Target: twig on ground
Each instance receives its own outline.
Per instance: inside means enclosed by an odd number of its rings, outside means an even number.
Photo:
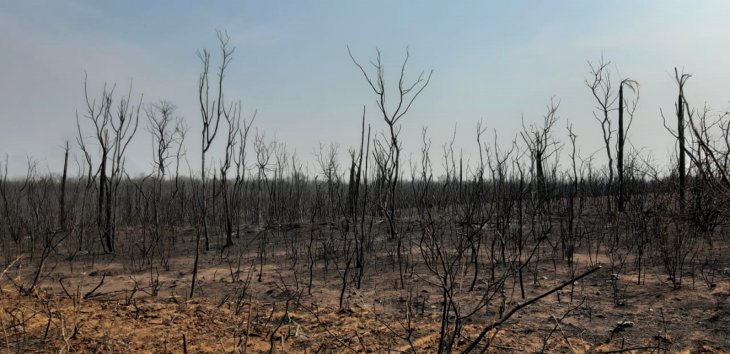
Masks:
[[[469,353],[481,342],[486,334],[493,329],[500,326],[520,310],[534,303],[579,280],[601,269],[601,266],[597,266],[569,280],[546,292],[531,299],[524,303],[520,303],[502,317],[490,325],[485,327],[480,333],[474,341],[472,341],[462,353]]]

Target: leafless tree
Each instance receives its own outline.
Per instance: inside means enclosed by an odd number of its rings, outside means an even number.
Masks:
[[[120,98],[115,108],[114,98],[115,84],[109,88],[105,84],[98,101],[89,96],[86,75],[84,81],[84,89],[86,105],[86,112],[85,117],[93,127],[91,139],[98,145],[99,168],[94,175],[99,177],[97,207],[97,222],[104,251],[110,253],[114,252],[114,246],[116,227],[116,210],[118,195],[118,189],[124,173],[125,153],[138,128],[140,111],[142,107],[142,95],[137,104],[132,104],[132,87],[131,82],[127,95]],[[85,140],[77,114],[78,143],[88,162],[91,176],[91,154]]]
[[[238,143],[237,138],[240,132],[240,102],[233,106],[231,111],[224,114],[225,119],[228,127],[228,132],[226,137],[224,158],[221,162],[220,170],[222,191],[221,192],[223,197],[226,241],[222,248],[224,249],[233,245],[233,219],[230,194],[228,182],[228,170],[230,169],[236,147]]]
[[[684,87],[687,81],[692,76],[688,74],[679,74],[675,67],[675,79],[677,83],[679,91],[677,101],[675,105],[677,121],[678,162],[679,197],[680,209],[683,212],[685,204],[686,167],[685,157],[686,155],[685,122],[684,111],[687,104],[684,95]]]
[[[618,130],[617,153],[617,166],[619,190],[618,203],[617,207],[619,212],[624,212],[625,196],[626,191],[625,184],[624,153],[626,139],[634,117],[639,98],[639,84],[635,80],[629,79],[624,79],[620,82],[619,89],[618,100],[619,104],[618,113]],[[630,99],[624,96],[624,87],[628,87],[635,95]],[[625,110],[628,114],[628,122],[625,126],[624,115]]]
[[[155,181],[152,193],[153,207],[153,243],[152,247],[156,247],[159,242],[163,237],[163,228],[161,214],[164,210],[168,210],[179,190],[177,184],[179,172],[180,157],[186,129],[181,117],[174,115],[177,107],[169,101],[164,100],[146,107],[146,113],[148,121],[148,129],[152,136],[154,153],[153,157]],[[175,188],[166,201],[163,187],[166,181],[167,173],[171,158],[175,158]],[[167,232],[169,236],[167,254],[169,256],[171,244],[174,242],[171,230]],[[173,223],[170,219],[164,229],[169,229]]]
[[[590,69],[589,76],[585,81],[596,101],[597,105],[596,109],[599,113],[593,112],[594,117],[601,125],[604,143],[606,150],[608,173],[608,179],[607,190],[609,197],[613,191],[614,169],[614,158],[611,149],[611,142],[613,131],[612,124],[608,113],[615,110],[615,105],[618,100],[618,97],[612,84],[612,79],[609,67],[611,65],[610,61],[605,61],[602,56],[598,64],[588,63]],[[608,210],[611,210],[610,196],[608,199]]]
[[[394,108],[389,107],[386,103],[389,96],[386,92],[385,75],[385,69],[381,59],[381,50],[376,50],[376,59],[370,62],[376,73],[370,75],[354,57],[348,45],[348,54],[355,65],[359,68],[365,79],[377,97],[376,104],[386,125],[389,135],[383,143],[376,142],[376,154],[380,145],[380,156],[384,157],[381,171],[385,171],[384,178],[387,190],[387,197],[382,207],[388,222],[391,239],[397,240],[398,244],[397,252],[399,264],[402,268],[402,241],[398,233],[396,209],[396,194],[399,185],[400,165],[400,156],[402,149],[399,139],[400,128],[399,121],[407,114],[415,100],[429,84],[433,71],[432,69],[426,77],[425,72],[421,72],[418,77],[409,84],[405,82],[405,71],[410,55],[406,48],[406,55],[401,66],[398,82]],[[404,286],[403,279],[401,279],[401,286]]]
[[[232,104],[228,105],[224,99],[223,83],[228,66],[232,60],[235,49],[230,47],[230,38],[227,33],[218,30],[217,34],[221,56],[221,63],[217,71],[217,78],[212,95],[210,85],[210,61],[211,55],[209,51],[205,49],[198,53],[203,69],[198,82],[199,101],[202,121],[201,144],[201,169],[200,173],[201,179],[200,207],[201,213],[200,217],[201,227],[196,236],[196,247],[190,295],[191,299],[195,292],[199,255],[200,232],[204,237],[206,250],[210,249],[208,222],[208,198],[206,190],[206,154],[210,148],[217,134],[220,121],[223,116],[231,116],[236,105]]]
[[[244,185],[246,181],[246,172],[247,152],[248,138],[251,127],[256,117],[256,110],[252,115],[251,119],[244,123],[242,127],[238,131],[238,149],[233,155],[233,160],[235,167],[235,173],[236,173],[233,185],[233,213],[236,219],[236,234],[240,235],[241,230],[240,229],[241,225],[243,200],[242,196]]]
[[[536,185],[538,204],[541,208],[547,197],[546,192],[545,161],[557,152],[558,145],[554,140],[551,134],[551,130],[558,119],[557,113],[560,103],[551,99],[550,103],[547,107],[547,112],[543,118],[543,122],[542,126],[530,125],[529,128],[525,126],[523,120],[523,130],[520,134],[530,153]]]

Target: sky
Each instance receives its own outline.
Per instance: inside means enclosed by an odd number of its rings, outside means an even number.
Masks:
[[[435,71],[430,83],[401,122],[405,161],[418,158],[423,127],[428,127],[436,173],[441,167],[442,146],[455,137],[454,148],[471,161],[477,160],[476,125],[480,121],[491,131],[496,130],[499,144],[511,144],[525,123],[540,122],[552,97],[561,102],[554,138],[567,144],[566,124],[573,124],[581,156],[603,158],[601,130],[593,115],[596,103],[585,84],[589,60],[610,59],[615,76],[639,81],[641,97],[629,138],[632,145],[660,163],[667,163],[675,148],[671,136],[663,129],[660,108],[671,115],[676,97],[673,68],[693,74],[686,88],[687,99],[696,107],[707,105],[715,112],[728,111],[730,96],[730,26],[728,1],[472,1],[450,2],[424,1],[153,1],[9,0],[0,2],[0,154],[7,158],[11,176],[23,175],[29,159],[37,162],[41,172],[61,173],[64,141],[70,141],[75,161],[82,159],[76,141],[76,113],[81,116],[82,130],[87,134],[89,126],[84,124],[84,75],[93,96],[106,84],[117,84],[120,93],[132,86],[133,96],[149,104],[165,100],[173,102],[189,127],[185,155],[191,166],[199,166],[201,120],[197,94],[198,79],[202,66],[195,52],[207,48],[213,52],[212,64],[218,66],[216,30],[226,30],[236,50],[223,87],[227,99],[242,101],[244,119],[258,111],[253,130],[281,143],[306,163],[311,176],[317,173],[315,155],[321,145],[337,144],[343,162],[350,147],[358,146],[363,105],[373,132],[386,129],[375,105],[375,96],[347,54],[348,44],[355,58],[366,64],[381,49],[386,72],[386,85],[394,85],[407,47],[411,51],[405,78],[415,79],[421,71]],[[132,176],[152,172],[152,140],[143,120],[127,155],[126,168]],[[209,151],[215,162],[223,156],[222,135]]]

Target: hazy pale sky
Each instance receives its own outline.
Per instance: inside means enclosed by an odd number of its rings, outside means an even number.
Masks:
[[[106,83],[117,83],[121,93],[133,78],[133,93],[144,94],[145,103],[167,99],[176,104],[190,128],[187,143],[190,165],[199,166],[200,113],[197,104],[197,81],[201,66],[195,52],[201,48],[216,49],[215,29],[227,30],[236,49],[225,87],[227,99],[243,100],[245,117],[258,108],[255,129],[286,144],[289,151],[310,162],[320,144],[339,143],[342,158],[358,139],[362,105],[368,105],[368,121],[376,130],[385,127],[375,111],[375,97],[347,55],[347,44],[363,63],[374,56],[376,46],[382,50],[387,74],[396,73],[407,45],[411,51],[407,77],[415,78],[420,71],[434,69],[431,83],[402,122],[402,138],[407,156],[418,151],[422,126],[427,126],[432,137],[434,166],[438,167],[441,148],[456,130],[456,149],[463,149],[466,157],[476,159],[475,125],[481,119],[490,130],[497,129],[500,142],[509,143],[519,131],[523,114],[526,123],[540,120],[552,95],[561,101],[556,137],[567,143],[566,123],[574,124],[583,157],[601,149],[600,127],[591,114],[595,104],[584,82],[588,72],[587,60],[598,60],[601,55],[614,63],[612,69],[641,83],[641,99],[630,138],[634,145],[664,162],[674,146],[662,127],[659,109],[672,113],[676,89],[672,79],[674,66],[694,75],[687,87],[687,97],[695,107],[707,104],[718,112],[728,109],[730,74],[730,1],[474,1],[452,2],[420,1],[55,1],[0,1],[0,154],[9,156],[11,174],[23,173],[28,156],[40,162],[41,171],[61,172],[63,141],[75,139],[75,111],[83,112],[83,78],[86,70],[92,94]],[[141,128],[128,154],[127,169],[134,175],[151,170],[152,148],[150,134]],[[222,147],[213,147],[214,155],[222,152]]]

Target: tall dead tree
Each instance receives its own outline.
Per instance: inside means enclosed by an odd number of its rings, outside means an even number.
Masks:
[[[232,105],[229,111],[224,112],[224,116],[227,123],[228,129],[224,158],[221,162],[220,171],[222,192],[224,204],[224,210],[226,241],[223,249],[233,245],[233,218],[239,196],[237,186],[241,175],[241,169],[245,169],[245,140],[247,137],[249,129],[255,118],[255,113],[249,122],[243,122],[243,127],[241,127],[241,102]],[[232,194],[228,181],[228,172],[232,163],[236,164],[236,169],[237,175],[233,185]]]
[[[97,225],[100,231],[101,244],[105,252],[110,253],[114,252],[115,246],[117,193],[124,172],[125,152],[137,130],[142,102],[142,95],[136,105],[132,104],[132,87],[131,83],[127,95],[120,98],[114,110],[114,93],[116,85],[109,87],[104,85],[101,95],[98,101],[89,97],[86,75],[84,81],[84,89],[86,105],[86,113],[85,118],[93,125],[92,138],[98,147],[99,168],[95,174],[99,179],[97,201]],[[89,137],[84,137],[77,113],[78,143],[87,160],[91,171],[91,154],[85,140]]]
[[[675,77],[678,87],[678,97],[675,106],[677,121],[678,160],[679,201],[680,211],[684,211],[685,202],[686,176],[686,149],[685,145],[686,141],[685,136],[685,124],[684,109],[686,105],[686,101],[684,95],[684,86],[686,82],[692,75],[686,74],[679,74],[678,70],[675,67]]]
[[[626,138],[632,122],[637,105],[639,96],[638,86],[638,82],[630,79],[623,79],[620,83],[619,89],[618,128],[617,155],[617,166],[619,190],[618,203],[617,207],[619,212],[623,212],[624,208],[626,195],[624,161],[624,155]],[[633,101],[629,101],[624,95],[624,87],[627,87],[635,93]],[[624,115],[625,111],[629,116],[628,124],[625,124]]]
[[[530,153],[535,181],[538,201],[537,204],[540,209],[546,201],[547,197],[546,189],[545,167],[544,165],[546,160],[557,151],[556,143],[551,136],[551,130],[558,119],[557,113],[560,103],[551,99],[550,103],[547,107],[547,112],[543,118],[543,123],[541,127],[533,124],[528,127],[525,126],[523,121],[523,131],[520,133]]]
[[[176,106],[167,101],[159,101],[161,102],[148,106],[146,113],[148,120],[148,129],[152,135],[154,152],[153,156],[154,168],[156,176],[156,186],[154,202],[155,203],[154,218],[154,223],[158,226],[160,217],[159,212],[162,194],[161,188],[167,172],[172,147],[181,143],[180,138],[182,134],[182,123],[181,118],[175,117]]]
[[[398,248],[397,252],[399,265],[401,269],[401,286],[404,286],[401,255],[402,241],[398,234],[396,219],[396,194],[399,182],[400,156],[402,149],[399,138],[400,127],[398,124],[401,118],[405,116],[412,106],[413,102],[428,85],[434,70],[430,70],[427,76],[422,71],[417,78],[408,85],[405,81],[405,71],[410,55],[407,47],[405,57],[401,66],[397,89],[398,93],[395,97],[395,108],[389,107],[385,103],[389,96],[386,92],[385,68],[381,60],[381,51],[376,48],[376,60],[370,62],[375,70],[375,74],[368,74],[361,64],[354,58],[348,45],[348,53],[352,61],[360,70],[370,87],[377,96],[376,103],[386,125],[389,135],[386,142],[379,146],[383,148],[382,155],[387,157],[381,161],[385,162],[380,171],[386,171],[385,179],[387,191],[385,202],[381,207],[388,222],[390,237],[398,240]]]
[[[68,141],[66,140],[64,148],[64,159],[63,170],[61,179],[61,183],[59,195],[59,204],[60,208],[59,213],[59,225],[61,230],[65,231],[67,226],[66,219],[66,188],[67,180],[68,164],[69,150],[70,150]]]
[[[597,103],[596,110],[593,114],[595,119],[600,123],[606,152],[608,172],[607,191],[608,211],[612,209],[611,201],[615,193],[614,178],[614,157],[612,152],[613,126],[609,115],[611,111],[618,110],[618,123],[615,160],[618,186],[617,211],[623,211],[625,202],[625,168],[624,159],[626,138],[632,122],[639,97],[638,82],[629,78],[623,79],[619,82],[618,93],[613,86],[611,72],[608,68],[612,63],[601,58],[597,64],[588,61],[590,70],[589,77],[585,81]],[[628,97],[624,95],[624,87],[628,87],[635,95]],[[625,113],[628,113],[628,122],[626,122]]]
[[[405,71],[409,58],[409,52],[406,48],[406,55],[401,67],[398,83],[398,93],[394,110],[386,106],[386,92],[384,67],[382,63],[380,50],[376,50],[376,60],[371,63],[375,69],[375,76],[368,74],[359,62],[353,56],[348,46],[348,52],[353,63],[358,67],[371,88],[377,97],[376,104],[387,127],[389,135],[388,150],[392,152],[390,163],[393,168],[393,177],[389,187],[389,200],[386,214],[389,220],[391,236],[395,237],[397,232],[393,221],[395,217],[395,197],[399,175],[401,146],[398,136],[400,130],[397,123],[409,110],[415,100],[430,82],[433,70],[424,78],[425,72],[421,72],[416,80],[409,84],[405,84]]]
[[[247,144],[249,132],[252,125],[256,117],[256,111],[254,111],[253,115],[249,121],[244,123],[240,130],[238,128],[238,142],[239,140],[238,151],[233,156],[233,161],[235,166],[236,174],[234,180],[232,193],[234,197],[232,205],[233,213],[236,219],[236,225],[237,235],[240,235],[241,219],[242,210],[243,206],[241,194],[242,194],[246,176],[245,172],[246,170]]]
[[[619,191],[618,204],[617,208],[619,212],[624,211],[624,167],[623,163],[624,143],[624,102],[623,98],[624,94],[623,88],[624,88],[623,80],[619,86],[619,95],[618,102],[619,100],[618,117],[618,126],[617,161]]]
[[[662,110],[660,110],[665,129],[677,140],[678,152],[677,169],[678,191],[678,199],[680,212],[683,212],[685,208],[686,190],[686,157],[688,156],[697,162],[700,174],[704,172],[702,161],[698,161],[686,147],[687,142],[685,129],[687,121],[692,122],[692,113],[689,109],[689,105],[685,97],[684,88],[687,81],[691,76],[690,74],[680,74],[675,67],[675,78],[678,88],[677,102],[675,104],[676,126],[676,131],[667,125],[666,118]],[[698,151],[706,153],[712,153],[712,149],[707,145],[707,149],[702,148],[702,144],[708,144],[707,139],[703,136],[702,132],[696,132],[690,131],[690,137],[696,138],[700,148]],[[689,115],[689,118],[685,117],[685,113]]]
[[[614,170],[614,166],[613,155],[611,151],[611,141],[613,132],[609,112],[615,109],[614,106],[618,99],[611,82],[611,77],[609,69],[610,62],[606,61],[602,57],[598,64],[588,63],[590,70],[589,77],[585,81],[596,101],[597,105],[596,109],[599,113],[593,112],[594,118],[600,123],[602,131],[604,143],[606,151],[608,172],[607,193],[610,196],[613,190]],[[611,199],[609,196],[607,207],[610,212],[611,209]]]
[[[190,296],[192,298],[194,294],[198,264],[201,233],[204,237],[206,250],[210,249],[208,222],[208,203],[206,189],[206,154],[210,148],[217,134],[220,121],[224,115],[231,115],[234,108],[233,104],[227,107],[224,99],[223,84],[226,70],[232,59],[235,48],[229,47],[230,37],[225,33],[218,30],[217,34],[221,56],[221,63],[218,68],[218,72],[215,91],[211,95],[210,82],[210,52],[206,49],[197,53],[203,65],[203,70],[199,77],[198,86],[199,100],[202,121],[201,142],[201,168],[200,223],[201,227],[196,234],[196,247]]]
[[[163,188],[167,175],[167,170],[172,158],[176,158],[176,164],[179,164],[180,154],[186,128],[183,123],[182,118],[175,115],[176,106],[170,102],[164,100],[147,107],[146,112],[148,120],[148,129],[152,136],[154,153],[153,157],[155,180],[152,191],[153,223],[153,243],[151,247],[156,248],[167,228],[170,241],[166,250],[170,250],[173,234],[170,229],[173,221],[169,218],[164,229],[161,213],[169,208],[178,191],[177,184],[171,195],[167,195],[167,202],[163,201]]]

